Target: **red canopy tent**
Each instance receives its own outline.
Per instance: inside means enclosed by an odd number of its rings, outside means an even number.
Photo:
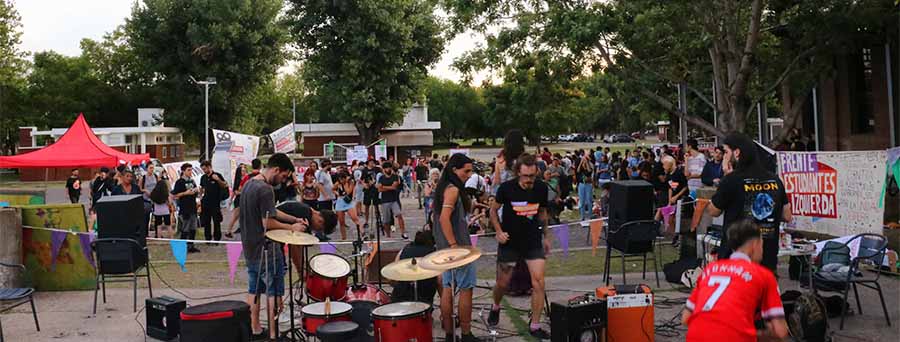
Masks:
[[[128,163],[137,164],[150,159],[149,154],[132,154],[119,151],[104,144],[93,132],[84,119],[83,114],[79,114],[72,126],[54,143],[42,149],[20,155],[8,156],[0,156],[0,168],[33,168],[56,167],[114,167],[121,163]]]

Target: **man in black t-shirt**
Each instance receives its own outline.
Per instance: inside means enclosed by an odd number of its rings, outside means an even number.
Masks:
[[[747,218],[753,219],[754,223],[758,225],[763,238],[763,258],[761,264],[775,272],[777,267],[777,256],[779,248],[779,228],[781,221],[788,222],[792,220],[791,205],[787,198],[783,183],[775,174],[764,169],[757,158],[755,143],[748,137],[739,133],[732,133],[724,139],[725,154],[723,164],[725,175],[721,180],[717,191],[712,198],[708,209],[712,216],[719,216],[724,212],[723,226],[728,227],[734,222]],[[728,259],[732,251],[724,245],[718,249],[718,259]],[[722,241],[727,241],[727,228],[724,232]]]
[[[369,222],[370,212],[370,206],[376,203],[378,196],[378,191],[375,185],[375,181],[378,175],[382,171],[376,166],[374,158],[367,160],[365,168],[362,169],[361,178],[363,181],[364,188],[363,193],[363,209],[366,221],[364,222]],[[364,230],[368,228],[368,223],[364,223]]]
[[[201,200],[202,210],[200,214],[200,224],[204,229],[204,235],[207,241],[212,240],[218,241],[221,240],[221,223],[223,219],[220,204],[221,200],[228,197],[228,191],[227,184],[221,174],[214,172],[210,161],[206,160],[201,163],[201,168],[204,174],[201,177],[200,183],[201,189]]]
[[[400,178],[394,171],[394,166],[392,162],[388,161],[382,165],[383,174],[378,179],[376,187],[381,195],[381,210],[384,233],[389,239],[391,237],[390,222],[392,217],[395,219],[403,239],[408,239],[408,235],[405,232],[405,223],[402,215],[399,196],[400,192]]]
[[[72,203],[77,203],[80,201],[81,191],[81,181],[79,175],[79,169],[75,168],[71,170],[71,175],[67,180],[66,187],[69,198]]]
[[[537,180],[538,170],[535,156],[525,153],[516,160],[515,169],[517,177],[501,184],[496,193],[496,199],[491,209],[491,222],[496,229],[496,238],[499,244],[497,258],[497,273],[496,284],[493,290],[493,305],[487,322],[491,325],[495,325],[499,322],[500,303],[508,287],[516,263],[520,260],[525,260],[529,270],[533,286],[531,305],[531,321],[530,332],[532,336],[541,339],[549,339],[550,335],[540,327],[540,317],[543,310],[545,292],[544,277],[546,255],[550,250],[550,240],[547,209],[548,187],[543,181]],[[502,221],[499,213],[502,207]]]
[[[425,186],[428,180],[429,168],[426,164],[425,157],[420,157],[416,166],[414,170],[416,179],[416,189],[418,205],[418,209],[423,209],[423,202],[422,193]]]
[[[433,154],[433,156],[430,162],[429,161],[429,165],[431,168],[435,168],[442,171],[443,167],[443,164],[440,159],[438,155],[439,154]]]
[[[176,232],[179,232],[181,239],[190,240],[194,239],[198,224],[197,207],[197,196],[200,192],[192,177],[193,175],[193,169],[191,163],[184,163],[181,167],[182,177],[175,182],[172,192],[178,204],[178,216]],[[200,251],[190,242],[188,252],[192,253]]]

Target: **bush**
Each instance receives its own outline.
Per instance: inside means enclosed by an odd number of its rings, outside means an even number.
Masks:
[[[459,144],[455,142],[435,142],[433,145],[433,149],[454,148],[458,148]]]
[[[473,146],[486,146],[487,144],[487,142],[485,141],[475,141],[470,145]]]

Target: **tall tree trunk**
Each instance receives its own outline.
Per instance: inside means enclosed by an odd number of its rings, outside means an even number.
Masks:
[[[360,144],[367,145],[367,146],[375,142],[379,137],[381,132],[384,127],[384,123],[378,122],[372,122],[367,126],[363,123],[355,123],[360,139]]]

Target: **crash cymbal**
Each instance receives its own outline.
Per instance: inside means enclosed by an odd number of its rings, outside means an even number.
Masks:
[[[417,258],[409,258],[396,261],[383,267],[381,271],[382,276],[388,279],[396,281],[415,281],[427,279],[435,277],[443,271],[425,269],[419,266]]]
[[[296,232],[288,230],[278,229],[280,230],[271,230],[266,232],[266,237],[274,241],[291,245],[313,245],[320,241],[316,237],[310,234],[302,232]]]
[[[439,271],[444,271],[464,266],[475,261],[482,256],[482,252],[477,247],[469,246],[459,247],[442,249],[429,254],[422,258],[419,264],[422,268]]]

